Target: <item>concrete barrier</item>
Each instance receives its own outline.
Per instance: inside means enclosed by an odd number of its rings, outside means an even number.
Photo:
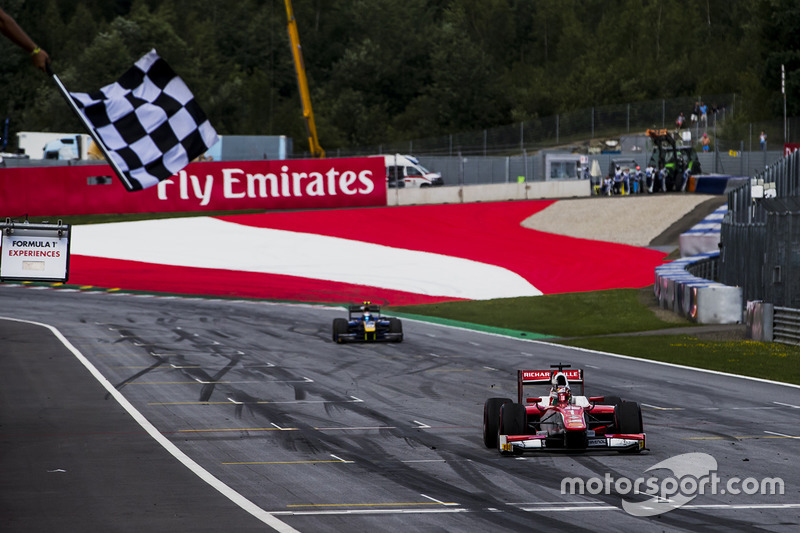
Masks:
[[[682,257],[698,255],[699,254],[718,251],[721,235],[721,223],[728,209],[727,204],[718,208],[689,230],[683,233],[679,237],[679,243],[680,253]]]
[[[559,198],[584,197],[591,196],[591,185],[589,180],[552,180],[540,182],[506,183],[482,185],[430,187],[425,188],[389,189],[387,193],[387,206],[407,205],[432,204],[466,203]]]
[[[774,305],[760,301],[748,301],[745,313],[745,323],[747,327],[747,337],[758,342],[773,342],[774,338],[773,332],[774,312]]]
[[[719,257],[719,252],[702,254],[679,259],[670,263],[657,267],[655,271],[654,293],[661,307],[672,311],[698,323],[709,324],[734,324],[742,322],[742,288],[732,287],[693,275],[686,270],[691,264]]]
[[[738,287],[732,287],[721,284],[710,284],[710,285],[696,287],[697,315],[695,319],[698,323],[709,324],[736,324],[742,322],[742,289]]]

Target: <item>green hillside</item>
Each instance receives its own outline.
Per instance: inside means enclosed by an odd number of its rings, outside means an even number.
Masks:
[[[512,0],[330,0],[323,2],[293,2],[321,142],[329,153],[337,148],[370,145],[483,129],[597,106],[682,97],[737,93],[737,120],[758,121],[784,116],[779,67],[787,66],[787,113],[794,117],[800,109],[800,18],[797,3],[789,0],[710,0],[703,2],[646,2],[627,0],[528,2]],[[156,48],[193,90],[220,134],[289,135],[299,152],[308,147],[288,40],[284,2],[273,0],[114,0],[8,0],[2,5],[51,56],[53,68],[71,91],[90,91],[112,82],[146,51]],[[49,80],[31,66],[28,56],[5,39],[0,39],[0,95],[4,95],[0,119],[8,118],[11,143],[16,131],[74,131],[80,128]]]

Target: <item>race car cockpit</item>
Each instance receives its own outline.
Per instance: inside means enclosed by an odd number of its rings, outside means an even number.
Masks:
[[[551,382],[550,401],[550,405],[563,405],[571,403],[572,399],[572,396],[568,380],[563,372],[556,372],[553,376]]]

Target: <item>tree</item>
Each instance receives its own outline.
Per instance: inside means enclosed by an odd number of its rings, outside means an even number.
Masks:
[[[800,7],[793,0],[709,0],[689,3],[658,0],[566,0],[559,2],[504,0],[318,0],[294,3],[320,140],[327,150],[361,144],[376,144],[486,128],[607,104],[731,92],[742,94],[737,119],[781,117],[780,66],[786,65],[788,114],[797,115],[800,107]],[[286,27],[286,10],[279,0],[6,0],[2,5],[51,54],[54,69],[72,91],[94,90],[113,81],[151,48],[156,48],[191,88],[221,134],[286,134],[292,136],[299,152],[308,147]],[[10,117],[11,131],[78,129],[74,118],[49,80],[31,67],[29,59],[4,39],[0,41],[0,119]]]
[[[483,128],[508,120],[508,111],[509,107],[505,98],[506,91],[499,84],[499,70],[488,55],[470,36],[466,14],[462,8],[456,7],[445,11],[442,24],[434,39],[435,45],[431,54],[432,83],[425,92],[437,105],[437,121],[439,125],[439,132]]]

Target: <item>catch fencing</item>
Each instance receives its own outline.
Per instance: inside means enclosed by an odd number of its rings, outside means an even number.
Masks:
[[[800,131],[800,118],[790,118],[786,124],[775,121],[741,124],[734,120],[742,98],[734,93],[649,101],[593,107],[486,129],[366,146],[347,147],[328,150],[328,157],[343,157],[397,153],[414,155],[429,169],[442,174],[445,185],[493,184],[579,178],[578,166],[572,165],[568,176],[558,175],[558,168],[548,164],[549,158],[566,154],[573,155],[590,168],[595,160],[599,163],[601,176],[607,174],[611,158],[634,159],[642,168],[646,167],[652,150],[652,143],[645,133],[647,129],[667,129],[678,135],[675,129],[675,118],[683,111],[687,125],[680,131],[690,134],[690,141],[697,150],[703,172],[736,176],[753,176],[782,157],[781,147]],[[698,100],[709,104],[710,110],[705,121],[691,121],[692,108]],[[704,132],[712,139],[709,151],[703,152],[700,141]],[[761,132],[769,132],[768,141],[762,148],[760,141]]]
[[[728,212],[722,222],[721,231],[719,279],[723,284],[742,287],[744,301],[764,301],[776,306],[800,309],[800,201],[800,152],[796,151],[772,164],[749,183],[728,193]],[[754,198],[754,189],[764,196]]]
[[[642,133],[648,129],[674,129],[675,120],[681,112],[685,114],[687,129],[694,129],[696,134],[706,129],[715,127],[734,117],[741,98],[738,94],[721,94],[656,100],[592,107],[485,129],[376,145],[336,149],[336,157],[399,153],[416,155],[465,156],[509,154],[531,152],[554,147],[576,144],[607,149],[602,143],[608,138],[619,139],[620,135]],[[708,104],[709,110],[705,123],[699,120],[693,124],[690,119],[695,102],[702,102]]]
[[[627,152],[623,139],[629,136],[644,135],[647,129],[675,129],[675,119],[683,111],[687,125],[681,130],[691,132],[696,148],[701,149],[700,142],[703,133],[708,133],[712,142],[710,151],[735,158],[734,164],[723,164],[725,168],[712,171],[729,174],[750,175],[754,169],[763,170],[769,162],[764,159],[763,152],[778,150],[785,143],[800,142],[800,116],[754,123],[736,121],[742,102],[741,96],[736,94],[721,94],[656,100],[592,107],[485,129],[364,146],[351,146],[328,150],[328,157],[342,157],[397,153],[428,157],[524,156],[544,150],[575,151],[590,155],[619,150]],[[695,102],[703,101],[710,106],[706,121],[692,121],[691,116]],[[742,152],[755,155],[752,159],[735,157]],[[759,140],[762,133],[767,134],[767,143],[762,147]],[[296,158],[309,156],[297,153]]]
[[[555,177],[548,175],[548,158],[558,159],[565,154],[557,151],[545,151],[534,155],[512,156],[446,156],[424,155],[417,158],[428,169],[441,173],[446,186],[548,181],[552,179],[579,179],[582,164],[578,162],[575,175]],[[782,158],[784,152],[771,150],[762,152],[706,153],[697,153],[704,174],[721,174],[733,176],[753,176],[766,166]],[[643,169],[647,166],[650,155],[651,146],[649,141],[643,151],[591,155],[585,156],[585,165],[591,168],[596,160],[602,176],[607,174],[612,160],[621,158],[634,160]]]

